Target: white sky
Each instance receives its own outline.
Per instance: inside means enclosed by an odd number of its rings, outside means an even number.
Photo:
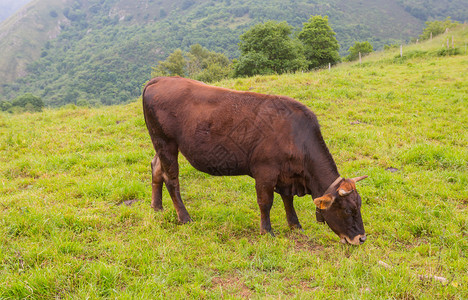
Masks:
[[[23,6],[29,2],[33,1],[31,0],[0,0],[0,22],[7,18],[13,14],[17,11]]]

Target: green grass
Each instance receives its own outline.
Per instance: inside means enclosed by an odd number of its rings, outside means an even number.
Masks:
[[[152,298],[285,298],[373,299],[377,298],[464,299],[468,298],[468,131],[468,60],[466,55],[446,56],[430,55],[396,58],[396,53],[378,53],[364,60],[363,64],[344,64],[330,71],[229,80],[217,84],[231,88],[291,96],[306,104],[318,115],[326,141],[342,175],[349,177],[370,175],[357,186],[364,201],[362,210],[368,241],[360,247],[342,245],[330,229],[315,222],[315,208],[310,197],[296,198],[297,212],[304,228],[303,232],[289,231],[280,198],[276,197],[272,213],[272,224],[277,238],[259,234],[259,216],[253,180],[247,177],[212,177],[194,170],[184,158],[180,158],[182,195],[194,222],[183,226],[177,224],[177,218],[169,196],[164,189],[164,212],[156,213],[150,209],[150,161],[154,153],[144,123],[140,101],[124,106],[89,109],[71,107],[39,113],[18,115],[0,114],[0,299],[31,298],[120,298],[129,299]],[[435,51],[439,46],[435,44],[413,45],[408,51]],[[435,275],[447,278],[447,283],[419,279],[418,275]],[[138,199],[130,207],[121,202]],[[391,167],[399,170],[395,173],[385,170]],[[391,268],[383,267],[379,260],[389,264]]]

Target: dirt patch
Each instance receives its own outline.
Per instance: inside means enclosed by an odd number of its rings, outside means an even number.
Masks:
[[[288,237],[289,239],[294,241],[295,243],[295,249],[296,251],[305,250],[309,252],[321,252],[324,248],[323,246],[316,243],[307,236],[299,232],[293,232],[295,233],[291,233]]]
[[[251,299],[251,291],[237,276],[231,276],[227,278],[223,277],[215,277],[212,279],[212,283],[215,289],[221,288],[222,298],[230,298],[234,295],[246,299]]]
[[[322,246],[309,241],[296,241],[295,246],[296,250],[306,250],[310,252],[319,252],[323,250],[325,248]]]

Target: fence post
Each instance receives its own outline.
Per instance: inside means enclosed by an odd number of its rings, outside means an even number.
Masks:
[[[400,45],[400,57],[404,56],[403,55],[403,47],[404,46]]]
[[[331,63],[329,63],[329,72],[331,69]]]
[[[361,65],[362,61],[361,56],[361,52],[359,52],[359,62]]]
[[[432,31],[430,34],[430,39],[432,42]]]
[[[452,34],[452,49],[454,49],[454,37]]]

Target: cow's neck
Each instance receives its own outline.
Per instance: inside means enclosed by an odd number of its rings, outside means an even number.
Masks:
[[[325,192],[330,186],[340,175],[337,170],[334,162],[327,166],[324,164],[319,162],[313,163],[312,169],[313,182],[311,184],[310,189],[312,193],[313,198],[315,198],[323,196]]]
[[[306,161],[308,171],[311,176],[311,182],[308,183],[308,187],[312,194],[313,198],[321,197],[331,184],[340,176],[333,158],[330,153],[322,138],[322,142],[308,143],[308,153],[311,153]]]

